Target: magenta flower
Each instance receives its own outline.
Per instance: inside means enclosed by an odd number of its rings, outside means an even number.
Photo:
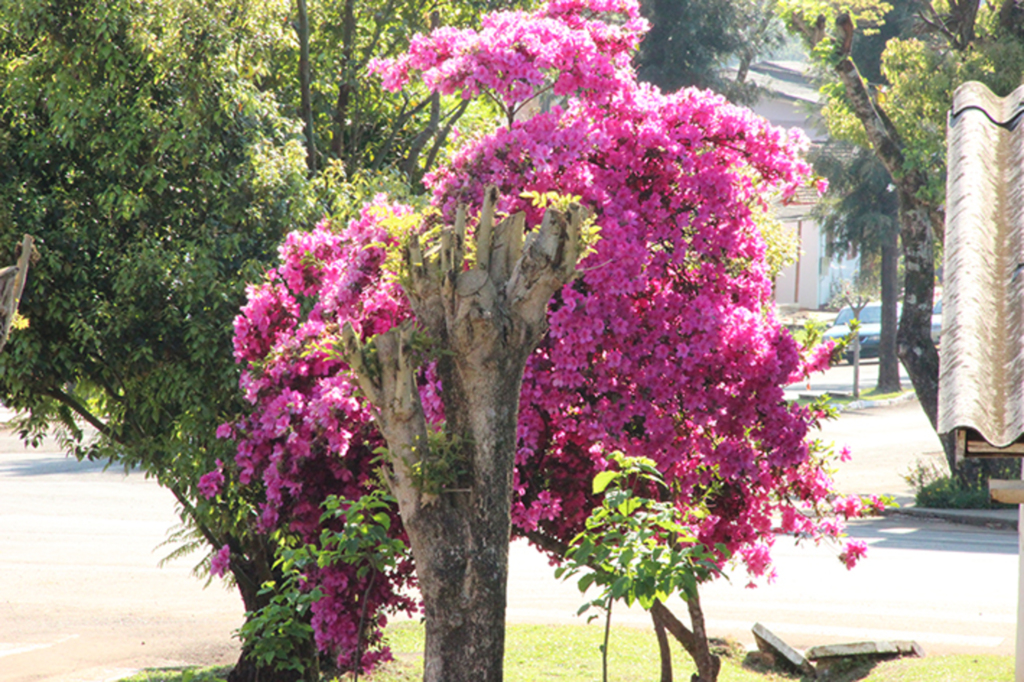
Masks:
[[[218,577],[223,577],[229,569],[230,565],[230,550],[229,546],[225,544],[215,553],[211,559],[210,568],[211,574]]]
[[[844,552],[839,555],[839,560],[843,562],[848,569],[852,569],[857,563],[861,559],[867,554],[867,546],[865,542],[857,540],[847,542]]]
[[[225,480],[222,470],[223,466],[223,462],[219,458],[216,462],[217,468],[200,477],[198,487],[201,494],[207,499],[211,499],[220,493]]]

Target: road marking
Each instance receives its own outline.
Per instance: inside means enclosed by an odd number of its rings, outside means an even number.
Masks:
[[[49,643],[10,643],[0,642],[0,658],[47,648],[61,644],[74,639],[78,638],[78,635],[69,635]]]
[[[848,638],[854,640],[911,640],[921,643],[956,645],[990,648],[998,647],[1005,639],[1001,636],[977,636],[930,632],[919,632],[848,627],[765,622],[765,627],[776,633],[783,633]],[[706,622],[708,629],[738,629],[752,627],[748,621],[712,620]]]

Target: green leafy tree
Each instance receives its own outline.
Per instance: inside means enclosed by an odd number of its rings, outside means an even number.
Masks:
[[[22,436],[37,443],[48,431],[80,458],[103,459],[148,473],[175,494],[185,526],[175,537],[184,543],[179,553],[213,546],[227,563],[249,613],[258,613],[272,598],[260,586],[282,577],[274,562],[276,538],[256,530],[262,484],[243,486],[228,471],[217,495],[202,495],[202,480],[234,455],[232,444],[214,438],[217,426],[243,409],[232,352],[231,323],[242,303],[246,283],[260,281],[286,229],[309,227],[324,214],[355,205],[384,187],[398,197],[443,154],[444,142],[465,106],[435,97],[385,93],[365,76],[368,60],[403,50],[413,32],[440,21],[473,22],[490,0],[311,3],[192,0],[164,0],[143,4],[119,0],[13,0],[0,5],[0,257],[10,257],[23,232],[33,234],[40,254],[21,305],[28,326],[15,332],[0,359],[0,392],[6,405],[22,411]],[[274,672],[244,655],[232,679],[273,679]],[[311,641],[295,669],[315,670]],[[483,110],[465,118],[466,126],[488,114]],[[309,43],[309,58],[301,61],[303,35]],[[300,78],[300,61],[308,62],[308,77]]]
[[[244,298],[244,283],[260,278],[286,227],[309,222],[318,211],[309,194],[297,125],[281,116],[274,97],[257,86],[267,46],[281,35],[273,9],[244,3],[164,0],[143,5],[122,0],[68,0],[41,2],[14,0],[0,6],[0,219],[0,247],[8,258],[23,232],[35,235],[40,258],[31,273],[20,308],[28,326],[13,333],[0,361],[0,394],[5,404],[22,412],[19,427],[24,438],[36,443],[49,431],[80,458],[103,459],[146,472],[174,494],[192,535],[206,545],[232,547],[231,569],[249,611],[259,606],[258,586],[272,576],[273,541],[253,530],[247,501],[226,496],[207,502],[196,491],[201,476],[234,453],[213,434],[222,417],[241,408],[231,344],[231,321]]]
[[[782,45],[785,39],[785,28],[775,15],[776,0],[644,0],[641,4],[641,12],[653,25],[641,46],[637,59],[638,73],[641,80],[652,82],[668,92],[688,85],[714,89],[736,101],[749,102],[757,98],[757,90],[747,79],[751,63]],[[735,76],[726,75],[726,66],[736,66]]]
[[[900,390],[899,368],[896,348],[898,288],[898,206],[891,177],[870,150],[843,143],[831,143],[817,150],[814,160],[816,170],[829,179],[829,192],[817,209],[822,226],[829,238],[828,254],[830,258],[855,248],[860,253],[861,263],[860,281],[871,283],[872,291],[876,296],[880,285],[882,306],[879,372],[877,391],[884,393]]]
[[[364,171],[376,172],[397,167],[412,187],[418,187],[420,178],[443,156],[448,140],[473,103],[459,98],[449,98],[417,88],[397,94],[384,91],[378,79],[367,78],[367,66],[376,58],[391,57],[404,51],[413,35],[441,25],[462,26],[474,24],[485,11],[530,4],[521,0],[344,0],[340,2],[300,0],[295,9],[294,34],[288,33],[276,46],[275,71],[266,74],[263,86],[273,89],[288,111],[304,121],[310,171],[338,164],[348,179]]]
[[[899,208],[900,239],[905,268],[904,299],[897,336],[898,354],[912,382],[920,402],[933,426],[937,424],[938,392],[938,354],[930,335],[935,281],[936,242],[941,240],[944,225],[945,147],[946,116],[955,87],[968,80],[980,80],[996,93],[1004,96],[1020,83],[1024,68],[1024,34],[1021,30],[1021,10],[1013,0],[990,4],[969,0],[911,2],[919,30],[916,37],[888,39],[878,61],[883,82],[872,86],[863,76],[852,49],[859,39],[858,28],[874,31],[894,6],[875,0],[826,1],[822,0],[782,0],[779,11],[791,28],[805,38],[827,73],[825,117],[833,136],[869,147],[891,175]],[[944,438],[944,449],[951,469],[956,470],[952,439]]]

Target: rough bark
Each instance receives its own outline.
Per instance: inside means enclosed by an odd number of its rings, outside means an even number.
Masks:
[[[904,141],[884,110],[874,102],[862,77],[853,61],[845,56],[834,68],[843,85],[852,110],[862,124],[875,153],[893,178],[898,197],[900,233],[905,269],[903,306],[898,326],[897,353],[907,372],[921,405],[933,428],[937,426],[938,396],[938,353],[931,339],[931,314],[934,292],[934,243],[936,236],[932,225],[942,223],[942,214],[938,208],[918,198],[927,180],[919,171],[905,169]],[[942,439],[945,455],[952,471],[956,471],[955,456],[951,439]]]
[[[912,194],[917,187],[909,183],[896,181],[900,207],[901,236],[905,268],[904,295],[897,340],[899,357],[907,371],[916,392],[919,401],[933,428],[937,427],[939,357],[931,337],[931,318],[934,294],[934,234],[930,217],[931,209]],[[947,450],[946,455],[952,470],[956,470],[953,453]]]
[[[889,393],[899,391],[901,387],[899,373],[899,361],[897,353],[898,301],[898,261],[899,237],[897,229],[889,229],[883,237],[881,248],[881,300],[882,306],[879,361],[879,374],[876,390],[881,393]]]
[[[547,305],[554,293],[575,275],[581,212],[577,207],[567,214],[549,210],[540,229],[523,245],[524,216],[519,214],[494,225],[497,190],[488,187],[476,234],[478,260],[470,270],[463,269],[466,214],[461,208],[455,226],[444,229],[438,254],[425,258],[415,237],[405,253],[409,274],[405,289],[417,319],[374,339],[372,349],[362,347],[351,326],[344,328],[346,356],[374,410],[374,416],[388,444],[391,469],[388,480],[410,541],[426,615],[425,678],[426,682],[496,682],[502,679],[510,513],[519,393],[525,362],[547,331]],[[446,421],[443,434],[431,434],[420,403],[412,344],[418,332],[426,335],[437,352]],[[457,475],[433,479],[440,462]]]

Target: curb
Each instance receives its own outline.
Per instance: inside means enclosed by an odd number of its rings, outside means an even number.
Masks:
[[[916,399],[916,394],[912,389],[902,395],[892,398],[881,400],[857,400],[841,405],[835,405],[840,411],[865,409],[890,406],[891,405],[906,402],[912,399]]]
[[[905,516],[940,520],[952,523],[982,527],[999,530],[1018,531],[1018,510],[966,510],[923,508],[909,506],[892,509],[886,509],[881,513],[885,516]]]
[[[916,391],[910,390],[897,397],[880,400],[857,400],[846,403],[832,403],[832,407],[836,408],[840,412],[847,410],[854,410],[884,407],[916,399]],[[799,394],[799,398],[813,398],[818,396],[815,394]]]

